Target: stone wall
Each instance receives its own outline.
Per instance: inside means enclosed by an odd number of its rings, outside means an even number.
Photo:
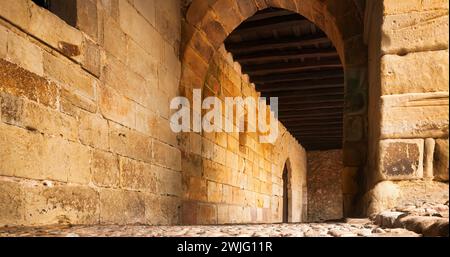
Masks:
[[[254,132],[240,133],[236,132],[232,133],[219,132],[213,133],[186,133],[181,136],[183,187],[183,194],[182,223],[187,224],[263,223],[282,221],[283,187],[282,174],[284,166],[288,165],[290,179],[289,202],[289,221],[294,222],[304,221],[306,216],[306,153],[299,143],[279,123],[279,135],[275,144],[260,144],[259,139],[259,134]],[[241,73],[240,66],[225,49],[223,44],[212,58],[202,90],[203,97],[212,96],[217,96],[223,101],[225,97],[259,97],[254,85],[249,82],[248,76]]]
[[[331,220],[337,220],[343,218],[343,205],[342,176],[344,168],[342,150],[329,150],[327,151],[311,151],[307,152],[307,174],[308,196],[308,221],[313,222],[317,222]]]
[[[369,44],[370,96],[369,113],[374,113],[370,118],[370,162],[367,186],[374,189],[366,196],[366,207],[370,212],[386,208],[390,205],[395,205],[396,194],[392,194],[389,200],[383,200],[387,195],[376,195],[381,192],[376,185],[379,181],[393,181],[393,189],[385,192],[397,191],[403,196],[401,202],[408,202],[408,196],[412,202],[421,197],[425,199],[428,195],[445,193],[448,189],[448,127],[449,119],[448,104],[449,65],[448,40],[448,1],[385,1],[370,1],[366,9],[366,40]],[[410,184],[429,190],[417,190],[415,194],[406,194],[401,192],[411,192]],[[434,185],[442,181],[442,186]]]
[[[76,27],[72,27],[50,12],[36,5],[31,0],[4,0],[0,6],[0,174],[0,225],[8,224],[35,225],[57,223],[87,224],[100,223],[122,224],[127,223],[168,224],[178,223],[181,191],[181,153],[178,148],[176,136],[169,128],[169,100],[177,95],[181,68],[178,55],[181,32],[179,1],[173,0],[119,0],[78,0],[78,17]]]

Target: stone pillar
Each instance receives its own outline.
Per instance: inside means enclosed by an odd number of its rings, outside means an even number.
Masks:
[[[383,0],[383,1],[367,1],[365,23],[365,39],[369,46],[369,161],[368,188],[374,188],[379,181],[392,181],[401,189],[400,185],[413,180],[419,183],[429,183],[424,178],[436,177],[436,172],[444,171],[443,179],[448,181],[448,164],[442,164],[447,168],[437,169],[434,142],[444,142],[448,137],[448,123],[449,119],[448,104],[449,65],[448,40],[448,0],[436,1],[401,1]],[[401,180],[405,183],[396,183]]]

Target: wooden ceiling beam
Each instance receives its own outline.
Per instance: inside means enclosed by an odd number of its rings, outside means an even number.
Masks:
[[[256,84],[260,84],[273,83],[282,82],[301,81],[315,79],[339,78],[344,78],[344,73],[342,69],[337,69],[335,70],[325,70],[301,72],[292,73],[284,74],[280,74],[264,76],[252,76],[251,81]]]
[[[242,66],[243,73],[245,73],[250,76],[266,74],[271,74],[283,72],[297,72],[315,69],[326,68],[341,68],[342,64],[338,58],[322,60],[315,60],[313,59],[302,62],[277,63],[271,63],[255,65],[246,65]]]
[[[304,36],[300,37],[293,37],[277,39],[272,39],[249,41],[236,43],[232,42],[225,43],[225,46],[228,51],[235,54],[239,54],[240,52],[244,52],[248,53],[254,51],[261,51],[277,49],[283,48],[296,47],[313,46],[319,44],[326,43],[330,43],[330,41],[325,34],[321,33],[322,34],[317,34]]]
[[[315,58],[338,57],[338,54],[336,50],[332,48],[330,49],[322,49],[308,49],[285,51],[282,52],[278,51],[268,51],[260,52],[252,54],[245,54],[233,56],[234,60],[238,62],[242,65],[254,62],[268,62],[298,59],[309,58]]]

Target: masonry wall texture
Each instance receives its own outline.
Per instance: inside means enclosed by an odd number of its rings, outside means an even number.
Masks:
[[[289,222],[307,221],[308,216],[332,217],[368,214],[395,206],[431,198],[437,201],[448,198],[448,0],[390,0],[374,1],[352,0],[339,1],[305,0],[192,0],[77,0],[77,23],[74,28],[55,15],[28,0],[2,0],[0,13],[0,225],[42,225],[60,223],[83,224],[181,224],[266,223],[282,221],[283,169],[287,165],[290,179],[288,194]],[[318,168],[317,175],[331,169],[327,177],[307,180],[308,175],[306,150],[279,124],[279,136],[274,145],[257,143],[257,133],[173,133],[170,128],[170,100],[176,96],[185,96],[192,101],[192,88],[202,89],[203,96],[258,96],[248,77],[240,72],[240,67],[224,49],[223,41],[241,22],[267,7],[277,7],[300,13],[321,28],[333,42],[344,66],[345,75],[344,146],[342,150],[342,167],[336,152],[326,159],[341,168]],[[327,183],[341,171],[342,205],[333,200],[324,213],[317,209],[325,203],[316,200],[318,189],[330,195]],[[338,182],[331,189],[338,191]]]
[[[343,189],[342,175],[344,170],[342,150],[330,150],[326,151],[311,151],[307,152],[307,167],[308,201],[308,221],[313,221],[317,222],[342,219],[343,217],[343,198],[342,187]]]
[[[1,105],[0,144],[0,209],[0,224],[37,225],[59,223],[85,224],[108,223],[178,224],[182,193],[181,152],[178,148],[176,135],[169,129],[169,100],[178,94],[181,65],[178,55],[181,32],[180,2],[171,0],[143,1],[78,1],[78,16],[76,28],[70,26],[55,15],[27,0],[12,1],[6,0],[0,6],[0,101]]]
[[[433,195],[445,196],[448,192],[448,159],[441,149],[448,153],[448,125],[449,121],[448,102],[449,67],[448,58],[448,1],[368,1],[366,8],[366,29],[365,38],[369,45],[370,95],[369,113],[373,113],[369,118],[370,158],[367,180],[369,190],[365,198],[365,206],[369,214],[392,206],[423,201]],[[440,175],[443,170],[446,175]],[[437,142],[441,145],[436,147]]]
[[[259,143],[259,134],[254,132],[238,133],[227,133],[223,132],[198,134],[194,133],[186,133],[181,136],[183,187],[184,192],[182,213],[183,223],[190,224],[262,223],[282,221],[283,199],[283,183],[282,176],[284,165],[288,165],[289,175],[289,221],[298,222],[306,220],[306,158],[306,152],[298,142],[279,124],[279,135],[274,145]],[[223,44],[214,55],[210,63],[203,88],[203,97],[212,96],[218,96],[222,101],[226,97],[252,97],[256,99],[259,95],[255,90],[254,85],[250,84],[247,76],[241,73],[239,64],[233,61],[231,54],[226,52]],[[258,126],[249,122],[248,126]],[[234,120],[233,126],[238,126]]]

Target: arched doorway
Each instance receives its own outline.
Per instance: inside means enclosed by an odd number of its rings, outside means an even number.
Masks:
[[[367,63],[367,49],[363,42],[363,16],[360,6],[353,1],[339,2],[339,9],[333,1],[310,0],[312,1],[290,0],[258,1],[249,0],[245,1],[213,0],[213,1],[194,0],[189,5],[186,12],[185,35],[182,45],[182,76],[180,86],[180,93],[188,98],[192,97],[192,89],[202,87],[212,58],[226,39],[238,26],[258,12],[270,8],[281,8],[301,15],[313,23],[325,33],[335,47],[343,67],[344,77],[344,104],[340,122],[343,138],[336,144],[336,137],[330,135],[326,141],[331,145],[342,145],[344,168],[342,177],[345,182],[343,186],[343,203],[346,216],[351,216],[355,209],[355,196],[357,192],[354,187],[348,187],[344,185],[351,185],[356,178],[361,175],[365,165],[367,138],[367,81],[366,77]],[[309,131],[302,130],[303,133],[316,133],[319,129],[314,127]],[[314,138],[307,142],[311,145],[315,145]],[[309,117],[305,118],[301,119],[314,120]],[[333,125],[338,124],[332,119]],[[322,131],[327,131],[327,125]]]
[[[290,192],[290,180],[288,168],[286,163],[283,170],[282,181],[283,179],[283,195],[282,214],[282,222],[284,223],[288,223],[290,219],[289,220],[290,213],[289,208],[290,210]]]

